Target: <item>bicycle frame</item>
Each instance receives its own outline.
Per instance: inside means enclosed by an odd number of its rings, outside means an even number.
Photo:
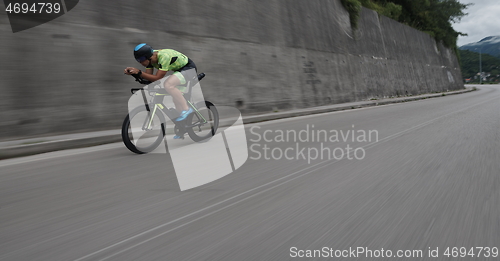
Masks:
[[[172,108],[168,108],[163,102],[164,97],[167,95],[166,90],[160,87],[159,89],[154,89],[154,86],[151,90],[147,90],[152,97],[148,103],[144,88],[133,89],[131,90],[134,95],[136,91],[140,90],[142,95],[144,104],[149,114],[142,126],[142,130],[151,130],[152,125],[154,116],[158,109],[164,113],[174,124],[178,129],[184,132],[186,128],[199,127],[209,122],[205,118],[193,104],[190,100],[191,100],[192,80],[199,81],[205,77],[205,73],[201,73],[197,75],[191,80],[188,80],[186,83],[187,92],[183,93],[183,97],[186,101],[189,107],[193,109],[195,114],[198,119],[197,123],[186,126],[184,121],[174,121],[180,115],[176,110]],[[152,82],[144,79],[137,75],[132,75],[139,83],[144,84],[151,84]],[[165,123],[162,123],[162,128],[165,134]],[[151,114],[151,108],[152,107],[153,111]]]
[[[201,122],[187,126],[182,121],[178,122],[174,120],[178,117],[177,111],[173,112],[174,108],[169,108],[163,103],[163,99],[167,94],[158,93],[153,91],[149,92],[154,92],[154,96],[152,98],[151,103],[146,104],[146,109],[150,112],[148,116],[143,125],[143,130],[150,130],[153,120],[155,114],[158,109],[168,116],[175,125],[182,129],[187,127],[191,128],[193,127],[200,126],[208,122],[207,120],[192,103],[192,102],[186,99],[188,106],[192,108],[195,114]],[[143,89],[141,90],[143,97],[143,99],[146,100],[146,97]],[[153,107],[153,111],[151,113],[151,107]]]
[[[188,90],[182,93],[188,107],[194,111],[185,119],[181,121],[175,121],[181,115],[176,109],[167,107],[164,102],[165,96],[169,94],[160,84],[151,85],[151,82],[142,78],[138,75],[132,75],[139,83],[149,85],[147,88],[132,88],[131,93],[138,96],[129,98],[129,112],[122,125],[122,139],[126,147],[133,152],[138,154],[142,154],[150,152],[157,148],[167,133],[167,127],[166,123],[169,118],[173,123],[174,139],[183,139],[186,134],[195,142],[200,142],[208,140],[215,135],[219,122],[219,116],[216,108],[211,102],[204,100],[199,101],[196,97],[196,102],[192,101],[192,88],[198,82],[206,76],[203,72],[191,78],[187,79],[186,83],[180,86],[184,87]],[[138,146],[137,141],[145,140]],[[135,131],[139,136],[134,138],[135,134]],[[195,130],[196,126],[200,130]],[[169,106],[173,106],[168,102]],[[155,142],[151,142],[153,138]],[[141,91],[141,94],[136,92]],[[204,116],[207,111],[208,114]],[[167,115],[168,119],[164,116]]]

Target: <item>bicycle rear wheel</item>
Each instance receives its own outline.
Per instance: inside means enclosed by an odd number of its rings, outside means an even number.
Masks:
[[[138,154],[142,154],[150,152],[156,149],[161,143],[165,134],[165,119],[163,115],[160,111],[156,111],[151,121],[150,115],[153,111],[147,111],[145,107],[141,105],[141,107],[136,108],[129,113],[125,119],[122,126],[122,139],[126,147],[131,151]]]
[[[186,130],[191,139],[196,142],[206,141],[215,135],[219,125],[219,115],[215,105],[208,101],[204,101],[196,104],[195,106],[200,114],[194,112],[189,115],[186,120]]]

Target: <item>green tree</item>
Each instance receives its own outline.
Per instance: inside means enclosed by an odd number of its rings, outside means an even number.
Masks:
[[[465,36],[466,35],[453,29],[452,24],[460,21],[463,16],[468,15],[463,11],[472,4],[463,4],[456,0],[341,0],[344,5],[351,14],[351,23],[355,20],[354,24],[357,25],[357,17],[353,17],[353,13],[357,13],[359,17],[359,8],[360,4],[365,7],[377,11],[379,14],[387,16],[400,22],[427,33],[434,37],[437,41],[441,41],[446,47],[454,48],[457,52],[456,42],[459,35]]]

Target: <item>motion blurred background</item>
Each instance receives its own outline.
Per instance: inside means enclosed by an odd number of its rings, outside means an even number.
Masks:
[[[118,129],[127,113],[127,101],[130,96],[129,89],[139,87],[132,78],[123,74],[123,69],[128,66],[141,67],[133,58],[133,47],[144,41],[157,49],[170,48],[184,53],[195,61],[199,71],[208,74],[202,83],[205,98],[219,105],[236,106],[244,115],[386,97],[445,91],[463,88],[459,66],[455,54],[428,35],[383,16],[379,16],[375,11],[363,8],[357,30],[352,29],[348,13],[339,0],[325,1],[215,1],[154,1],[146,2],[127,0],[117,2],[91,0],[81,1],[65,15],[37,27],[13,33],[5,9],[0,11],[0,74],[0,119],[0,140],[4,140],[97,130]]]
[[[356,29],[343,2],[361,2],[356,0],[150,1],[80,1],[66,14],[41,25],[13,33],[8,14],[0,9],[0,142],[25,143],[25,138],[103,130],[118,130],[127,113],[130,89],[139,87],[132,77],[122,74],[126,66],[140,66],[133,58],[133,47],[145,41],[157,49],[172,48],[188,55],[206,75],[201,84],[205,97],[219,108],[223,105],[237,107],[248,120],[248,115],[366,100],[431,93],[442,97],[405,103],[246,124],[249,158],[241,167],[225,177],[197,188],[181,192],[171,155],[156,153],[137,155],[127,150],[121,142],[73,150],[67,150],[0,161],[0,260],[290,260],[290,249],[320,249],[324,247],[341,250],[359,247],[394,250],[423,250],[429,260],[428,250],[439,248],[442,259],[446,251],[459,247],[481,259],[477,248],[497,249],[500,238],[500,134],[499,85],[483,85],[466,94],[448,95],[440,92],[465,88],[455,50],[446,47],[430,35],[362,7]],[[308,128],[330,132],[377,131],[377,140],[368,142],[340,137],[343,141],[288,141],[257,139],[267,133],[269,139],[289,130],[298,133]],[[299,147],[325,152],[323,145],[330,149],[363,149],[363,160],[317,158],[313,162],[301,156]],[[208,153],[190,152],[183,160],[198,167]],[[445,3],[439,0],[423,1],[406,0],[406,4]],[[273,158],[257,157],[266,147]],[[289,148],[296,148],[293,159],[287,157]],[[49,141],[37,144],[46,147],[57,143]]]

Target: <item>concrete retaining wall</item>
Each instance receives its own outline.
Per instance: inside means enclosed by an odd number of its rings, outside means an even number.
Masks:
[[[118,2],[89,0],[81,2],[66,15],[41,26],[13,34],[6,13],[0,10],[0,74],[0,119],[0,140],[65,133],[119,128],[126,114],[130,88],[138,86],[131,77],[122,75],[126,66],[141,66],[133,59],[132,48],[139,43],[146,42],[157,48],[172,48],[187,54],[207,76],[201,83],[205,97],[216,104],[237,106],[244,114],[325,105],[387,96],[408,95],[459,89],[463,88],[458,62],[452,51],[437,43],[428,35],[384,17],[380,17],[373,11],[363,8],[359,29],[353,34],[347,12],[338,0],[289,0],[219,1],[215,0],[155,1],[146,2],[126,0]]]

